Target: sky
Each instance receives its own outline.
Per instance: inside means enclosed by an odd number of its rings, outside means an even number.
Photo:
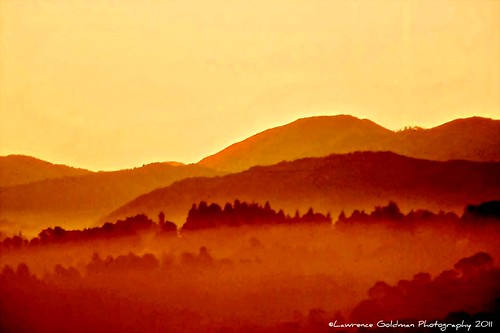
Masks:
[[[116,170],[161,161],[196,162],[234,143],[266,129],[286,124],[299,118],[320,115],[350,114],[360,118],[367,118],[394,131],[407,126],[433,127],[454,119],[475,116],[500,119],[500,1],[408,1],[284,1],[60,1],[0,0],[0,155],[26,154],[52,162],[95,170]]]

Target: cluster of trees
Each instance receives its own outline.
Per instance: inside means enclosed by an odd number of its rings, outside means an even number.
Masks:
[[[219,268],[225,271],[233,265],[226,259],[215,259],[206,247],[200,247],[198,252],[184,252],[174,259],[164,259],[160,261],[152,254],[137,255],[132,253],[124,255],[102,257],[96,252],[82,273],[73,267],[64,267],[59,264],[41,278],[31,272],[29,267],[22,262],[16,268],[6,265],[0,273],[0,292],[5,298],[4,310],[5,320],[0,320],[0,332],[37,332],[60,331],[85,332],[105,332],[126,330],[141,331],[200,332],[243,332],[278,333],[293,332],[302,333],[331,331],[326,324],[332,318],[324,311],[315,307],[304,314],[296,310],[293,321],[259,324],[224,322],[207,324],[208,320],[200,321],[201,315],[195,312],[197,308],[183,310],[179,304],[180,299],[193,295],[198,299],[205,300],[206,293],[203,279],[196,279],[200,274]],[[160,295],[153,302],[143,301],[141,291],[148,290],[147,285],[153,285],[152,291]],[[185,269],[194,269],[187,278]],[[191,289],[200,289],[202,293],[193,293]],[[181,325],[192,322],[195,327]],[[185,289],[191,282],[194,287]],[[235,311],[228,307],[225,311]],[[21,312],[24,320],[19,320]],[[186,283],[179,284],[180,279]],[[158,320],[160,314],[162,319]]]
[[[213,203],[209,205],[204,201],[193,205],[182,228],[183,231],[204,229],[213,227],[228,226],[281,224],[316,223],[331,223],[331,216],[314,212],[311,207],[306,214],[300,215],[298,210],[293,217],[286,215],[281,209],[277,212],[271,208],[268,201],[264,206],[254,203],[249,204],[235,199],[234,204],[228,203],[222,208],[217,204]],[[134,236],[146,231],[151,231],[159,234],[176,235],[178,230],[175,223],[165,220],[165,214],[160,211],[157,222],[155,222],[142,213],[113,223],[107,222],[100,227],[88,228],[81,230],[66,230],[59,226],[42,230],[37,237],[30,240],[24,238],[20,235],[5,238],[0,244],[0,248],[7,249],[13,249],[25,246],[36,246],[50,244],[108,239],[126,236]]]
[[[172,269],[176,271],[187,268],[206,269],[214,268],[233,267],[233,261],[227,258],[219,259],[214,258],[207,247],[203,246],[196,252],[182,252],[178,256],[166,255],[161,260],[151,253],[146,253],[142,255],[138,255],[132,252],[114,257],[109,255],[104,258],[97,252],[94,253],[90,261],[86,264],[83,272],[81,272],[73,266],[65,267],[60,264],[55,265],[52,272],[47,272],[43,277],[42,281],[58,284],[61,282],[74,282],[98,274],[118,274],[122,275],[134,272],[141,272],[143,273],[152,272],[158,269]],[[29,279],[33,280],[35,277],[25,263],[20,263],[15,270],[9,265],[4,266],[0,275],[1,279]]]
[[[462,219],[467,221],[474,220],[500,220],[500,201],[488,201],[490,202],[485,202],[478,205],[468,205],[465,209],[463,214]]]
[[[397,320],[413,318],[424,319],[430,319],[443,317],[460,309],[475,313],[494,311],[495,304],[500,300],[500,292],[498,288],[498,281],[500,281],[500,269],[494,267],[491,255],[484,252],[479,252],[472,256],[461,259],[455,264],[453,269],[444,271],[433,279],[429,273],[420,273],[415,275],[412,280],[401,280],[393,286],[381,281],[376,283],[368,292],[369,298],[360,302],[351,313],[351,319],[356,322],[376,322],[382,318],[386,320]],[[410,320],[411,323],[417,320]]]
[[[287,215],[280,209],[277,213],[267,201],[264,206],[254,203],[248,203],[235,200],[233,204],[227,202],[223,208],[215,203],[208,204],[204,201],[192,205],[181,231],[188,231],[227,226],[235,227],[245,225],[257,225],[331,224],[330,214],[325,215],[315,212],[311,208],[302,216],[297,210],[294,216]],[[100,227],[88,228],[81,230],[66,230],[58,226],[41,231],[38,236],[30,240],[26,239],[20,235],[5,238],[0,244],[0,249],[13,249],[25,246],[35,246],[48,244],[107,239],[125,236],[133,236],[146,231],[151,231],[160,234],[176,235],[178,230],[176,224],[165,220],[165,214],[160,212],[157,223],[143,214],[136,215],[113,223],[107,222]],[[466,206],[461,217],[454,213],[441,211],[437,214],[427,210],[412,210],[406,215],[402,213],[395,202],[390,201],[387,206],[377,206],[370,214],[356,209],[349,217],[342,211],[335,225],[340,226],[389,223],[405,226],[428,222],[439,223],[452,222],[497,223],[500,219],[500,201],[492,201],[479,204]]]
[[[177,281],[192,283],[202,291],[202,299],[207,296],[202,281],[186,279],[185,271],[178,269],[188,267],[197,268],[191,277],[199,276],[201,269],[222,267],[222,261],[214,259],[206,247],[201,247],[198,253],[185,252],[175,260],[175,264],[166,259],[161,262],[152,254],[136,255],[131,253],[103,259],[95,253],[83,274],[73,267],[66,268],[58,265],[41,279],[34,275],[26,264],[22,263],[15,269],[5,265],[0,274],[0,293],[5,299],[3,306],[5,314],[0,322],[0,331],[11,332],[55,331],[96,332],[116,331],[133,324],[134,330],[140,331],[146,327],[151,331],[159,330],[157,324],[163,325],[161,332],[169,326],[175,327],[179,322],[157,321],[156,315],[160,310],[173,315],[174,303],[191,291]],[[211,331],[222,332],[328,332],[332,330],[326,324],[334,318],[340,322],[377,323],[380,319],[414,323],[420,320],[433,320],[443,318],[442,322],[459,323],[463,320],[474,325],[475,320],[493,320],[498,312],[500,269],[496,268],[490,253],[480,252],[468,257],[460,259],[452,269],[443,271],[434,278],[428,273],[418,273],[410,280],[401,280],[394,285],[380,281],[368,290],[368,298],[360,302],[346,320],[339,314],[328,313],[318,308],[310,310],[306,317],[298,312],[292,320],[267,327],[237,329],[228,325],[218,330],[197,327],[199,332]],[[131,297],[127,289],[136,286],[141,290],[149,284],[165,288],[149,310],[144,312],[145,303],[138,296]],[[374,329],[377,332],[426,332],[430,329]],[[186,323],[201,318],[193,312],[183,312],[183,319]],[[168,274],[168,283],[164,283],[165,272],[160,269],[166,267],[174,268]],[[172,332],[193,331],[182,326]],[[140,272],[139,277],[130,277],[129,272]],[[20,312],[27,320],[18,320]],[[139,319],[131,323],[127,316]],[[139,311],[147,316],[133,316]],[[94,326],[103,322],[110,326]],[[111,289],[103,292],[103,286]],[[89,315],[93,320],[85,322]],[[78,311],[67,311],[67,309],[78,309]],[[151,291],[156,294],[156,286]],[[87,316],[81,317],[82,311]]]
[[[469,205],[465,207],[464,214],[460,217],[456,214],[452,212],[447,212],[441,211],[437,214],[428,210],[420,209],[416,211],[412,210],[406,215],[401,212],[396,202],[390,201],[387,206],[378,206],[369,214],[362,210],[355,210],[350,216],[346,216],[342,210],[335,225],[341,226],[362,224],[385,223],[396,223],[402,225],[409,225],[417,223],[422,223],[431,222],[435,223],[458,222],[494,222],[500,220],[500,201],[493,201],[482,203],[478,205]]]
[[[460,218],[454,213],[441,211],[436,214],[427,210],[421,210],[411,211],[406,215],[401,212],[396,202],[390,201],[387,206],[377,206],[371,213],[367,213],[363,210],[354,210],[350,216],[346,216],[343,210],[340,214],[336,223],[336,226],[343,226],[359,224],[390,223],[403,223],[407,225],[413,222],[435,222],[456,221]]]
[[[249,204],[235,199],[234,204],[226,203],[224,208],[215,203],[209,205],[202,200],[198,205],[194,204],[190,210],[186,221],[182,228],[183,231],[192,230],[196,230],[226,226],[235,227],[245,225],[260,225],[283,224],[315,223],[318,224],[331,224],[331,218],[329,214],[325,215],[314,212],[311,207],[306,214],[302,215],[297,211],[293,217],[287,215],[281,210],[276,212],[267,201],[264,206],[254,203]]]
[[[100,227],[88,228],[81,230],[66,230],[60,227],[50,228],[44,230],[35,238],[30,241],[30,244],[37,245],[51,243],[58,243],[74,241],[104,239],[126,236],[133,236],[143,231],[148,230],[155,226],[155,223],[144,214],[140,214],[133,217],[129,217],[124,220],[120,220],[114,223],[107,222]]]
[[[400,129],[397,131],[398,133],[407,132],[414,132],[423,130],[423,128],[418,126],[405,126],[404,128]]]
[[[233,267],[233,261],[226,258],[220,259],[214,258],[207,247],[201,246],[197,253],[186,251],[181,253],[177,256],[165,254],[160,260],[153,253],[146,253],[141,256],[130,252],[125,255],[119,255],[115,257],[109,255],[103,258],[97,252],[93,254],[91,261],[85,267],[85,272],[84,276],[91,276],[95,274],[120,274],[132,272],[141,272],[145,273],[154,271],[158,269],[171,269],[177,272],[183,269],[188,269],[192,268],[199,269],[204,269],[228,267]],[[55,272],[62,272],[60,269]],[[56,265],[55,269],[59,269]]]
[[[53,228],[48,228],[41,231],[38,236],[30,240],[26,239],[19,235],[17,236],[6,238],[0,243],[0,248],[10,249],[25,246],[36,246],[50,244],[107,239],[116,238],[126,236],[134,236],[146,231],[159,231],[163,233],[172,233],[177,231],[177,227],[174,223],[162,220],[162,213],[160,213],[160,223],[156,223],[143,214],[140,214],[132,217],[128,217],[124,220],[119,220],[114,223],[106,222],[100,227],[88,228],[81,230],[65,230],[64,228],[57,226]]]
[[[149,271],[160,267],[160,262],[152,253],[146,253],[142,257],[131,252],[126,255],[120,255],[115,258],[111,256],[108,256],[103,260],[98,253],[94,254],[90,263],[86,267],[87,274],[91,274],[105,272],[134,271]]]
[[[54,272],[41,279],[31,273],[27,265],[21,263],[16,270],[6,265],[0,275],[0,293],[2,297],[0,320],[0,332],[73,332],[77,333],[92,332],[100,333],[122,331],[138,331],[155,332],[155,322],[150,318],[145,319],[143,313],[145,304],[102,288],[96,288],[87,281],[85,277],[79,277],[74,268],[55,268]],[[163,331],[168,330],[167,326],[175,324],[165,319],[166,323]],[[165,317],[169,319],[172,314],[165,310]],[[152,308],[147,309],[152,312]]]
[[[243,332],[276,333],[321,333],[332,332],[326,324],[333,317],[320,309],[314,308],[303,314],[297,311],[293,321],[270,323],[220,322],[212,323],[196,306],[189,310],[177,304],[192,291],[176,284],[176,280],[158,271],[158,275],[144,275],[143,279],[133,279],[127,284],[127,277],[122,274],[119,278],[112,279],[106,274],[96,287],[95,274],[81,275],[73,267],[65,268],[59,265],[43,278],[39,278],[31,272],[28,266],[24,262],[14,269],[6,265],[0,273],[0,292],[2,299],[0,318],[0,332],[73,332],[77,333],[92,332],[100,333],[125,331],[130,332],[170,332],[174,333],[193,332],[211,332],[220,333]],[[131,289],[140,289],[153,284],[153,291],[159,295],[154,301],[144,301],[143,296],[122,289],[129,285]],[[116,269],[106,265],[106,259],[94,258],[93,263],[98,265],[99,272]],[[126,260],[133,266],[133,262],[141,259],[133,258],[128,259],[117,257],[113,261]],[[204,290],[202,281],[195,280],[193,288]],[[194,259],[205,265],[206,261],[201,253]],[[232,308],[223,308],[219,311],[234,312]],[[139,281],[143,283],[138,286],[131,285]],[[111,286],[117,289],[102,289]],[[156,290],[156,286],[167,289]],[[206,296],[206,290],[201,294]]]

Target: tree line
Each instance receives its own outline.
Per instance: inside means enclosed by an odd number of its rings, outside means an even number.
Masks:
[[[264,205],[236,200],[232,203],[227,203],[222,207],[216,203],[209,204],[203,200],[198,204],[193,204],[183,225],[180,230],[175,223],[165,220],[165,214],[161,211],[158,216],[158,221],[154,221],[144,214],[139,214],[114,223],[106,222],[101,227],[87,228],[80,230],[67,230],[59,226],[42,230],[36,237],[29,240],[20,235],[5,238],[0,243],[0,249],[12,249],[29,246],[85,241],[109,239],[127,236],[135,236],[145,232],[153,232],[159,235],[177,235],[178,233],[224,227],[258,226],[275,225],[332,225],[332,219],[329,213],[325,215],[317,212],[310,208],[306,213],[301,215],[297,210],[293,216],[285,214],[283,210],[275,211],[267,201]],[[461,218],[455,213],[441,211],[437,213],[422,209],[412,210],[406,215],[402,213],[395,202],[391,201],[385,206],[376,206],[372,212],[367,213],[363,210],[354,210],[349,217],[342,211],[334,225],[341,228],[360,225],[394,225],[406,227],[428,223],[436,224],[441,223],[462,223],[466,225],[472,225],[483,223],[498,223],[500,219],[500,201],[491,201],[475,205],[467,205]]]

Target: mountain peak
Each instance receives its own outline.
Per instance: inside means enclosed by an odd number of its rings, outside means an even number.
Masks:
[[[218,153],[201,160],[199,164],[216,169],[231,172],[241,171],[257,165],[270,165],[284,161],[288,161],[306,157],[316,157],[360,151],[390,151],[412,157],[439,160],[462,159],[477,161],[500,161],[500,121],[478,117],[458,119],[430,129],[423,129],[414,133],[406,131],[396,132],[387,129],[367,119],[361,119],[348,115],[336,115],[334,116],[320,116],[301,118],[291,123],[264,131],[226,148]]]
[[[495,120],[495,119],[476,116],[472,116],[474,117],[463,118],[459,118],[448,122],[434,128],[436,128],[450,126],[465,126],[469,127],[476,126],[494,126],[499,127],[500,125],[500,120]]]
[[[83,169],[75,168],[68,166],[59,164],[55,164],[33,157],[25,155],[14,155],[0,156],[0,187],[12,186],[30,183],[47,179],[71,176],[78,176],[92,173],[91,171]]]
[[[241,171],[257,165],[271,165],[282,161],[308,157],[320,157],[335,153],[346,153],[359,150],[382,150],[381,142],[385,142],[392,132],[380,126],[369,120],[361,119],[348,115],[337,115],[333,116],[320,116],[301,118],[289,124],[269,129],[228,147],[216,154],[201,160],[199,164],[216,169],[232,172]]]

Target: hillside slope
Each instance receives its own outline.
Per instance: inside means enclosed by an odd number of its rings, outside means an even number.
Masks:
[[[232,145],[221,151],[200,161],[199,164],[219,170],[234,172],[243,171],[253,166],[274,164],[306,157],[320,157],[335,153],[340,154],[358,151],[391,151],[401,155],[418,158],[443,161],[455,159],[462,159],[476,161],[500,161],[500,121],[476,117],[472,118],[455,120],[434,128],[394,132],[386,129],[368,120],[363,120],[350,116],[331,116],[304,118],[283,126],[273,128],[255,135],[247,139]]]
[[[139,197],[107,216],[108,221],[143,212],[154,217],[161,210],[169,219],[182,224],[191,205],[200,201],[216,202],[222,205],[237,199],[250,202],[254,201],[262,203],[269,200],[273,207],[285,209],[288,213],[293,214],[297,208],[302,212],[312,206],[316,210],[322,212],[330,211],[334,217],[342,210],[350,211],[357,208],[371,209],[376,205],[386,204],[390,200],[396,201],[404,211],[419,208],[427,208],[433,210],[452,210],[460,213],[466,204],[496,199],[500,198],[500,163],[496,162],[449,161],[443,162],[410,158],[387,152],[360,152],[341,155],[332,155],[320,158],[309,158],[262,167],[255,167],[243,172],[212,178],[199,178],[183,180]]]
[[[83,169],[73,168],[65,165],[53,164],[33,157],[21,155],[10,155],[6,156],[0,156],[0,187],[4,187],[30,183],[48,179],[72,176],[79,176],[89,174],[93,172]]]
[[[88,226],[95,224],[98,218],[112,210],[117,208],[141,194],[169,185],[175,181],[189,177],[202,176],[213,176],[219,174],[211,169],[196,165],[172,165],[172,163],[154,163],[140,168],[110,172],[100,172],[82,176],[51,179],[29,184],[0,188],[0,228],[17,227],[24,229],[32,227],[40,229],[44,226],[60,225],[68,228]]]

